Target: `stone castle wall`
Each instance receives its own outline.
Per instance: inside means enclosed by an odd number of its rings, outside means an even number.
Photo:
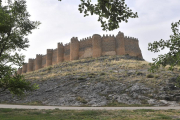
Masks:
[[[29,62],[24,64],[23,67],[18,69],[17,73],[20,74],[33,71],[56,64],[60,63],[64,61],[69,61],[86,58],[91,57],[98,57],[108,55],[125,55],[127,54],[131,56],[136,56],[139,58],[143,58],[139,46],[138,39],[130,37],[126,37],[122,32],[119,32],[116,36],[106,35],[101,36],[97,34],[95,34],[91,37],[86,38],[79,41],[77,37],[72,38],[70,43],[63,45],[62,43],[58,43],[56,49],[47,49],[47,53],[48,54],[44,55],[37,54],[35,59],[29,59]]]

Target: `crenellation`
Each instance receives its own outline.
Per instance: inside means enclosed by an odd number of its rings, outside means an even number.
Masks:
[[[109,36],[103,37],[102,40],[102,47],[101,45],[102,49],[102,56],[107,55],[116,55],[116,47],[115,49],[116,43],[115,38],[110,35]]]
[[[139,43],[138,38],[136,38],[129,36],[124,36],[124,32],[119,31],[117,35],[105,34],[107,35],[103,34],[102,38],[99,34],[93,34],[95,35],[84,38],[82,38],[79,42],[78,37],[73,37],[71,38],[71,42],[64,44],[61,42],[57,43],[57,48],[55,49],[47,49],[47,55],[37,54],[35,59],[31,58],[30,57],[28,63],[24,63],[22,68],[18,69],[17,73],[20,74],[33,71],[52,65],[66,61],[74,60],[91,57],[98,57],[106,55],[123,55],[128,54],[131,56],[136,56],[143,59],[141,51],[139,47]]]

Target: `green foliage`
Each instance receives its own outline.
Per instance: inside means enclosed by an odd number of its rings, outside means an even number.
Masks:
[[[17,75],[16,72],[14,76],[10,76],[13,74],[11,72],[14,70],[8,69],[10,70],[5,72],[8,72],[4,75],[3,76],[2,80],[1,78],[0,81],[0,86],[1,90],[0,92],[2,92],[6,90],[7,89],[13,94],[20,96],[21,95],[25,92],[23,91],[31,91],[38,88],[38,85],[34,84],[33,85],[28,81],[25,80],[23,75]]]
[[[169,52],[168,53],[163,55],[159,55],[158,58],[153,58],[154,63],[150,63],[151,67],[149,70],[149,71],[154,72],[156,72],[162,64],[163,68],[164,67],[167,65],[170,65],[169,70],[173,70],[175,65],[180,65],[180,35],[179,30],[178,28],[180,24],[180,19],[179,22],[172,23],[171,26],[173,27],[171,27],[173,34],[174,35],[170,35],[170,39],[165,41],[161,39],[159,42],[155,41],[156,42],[150,43],[148,45],[148,50],[155,53],[157,52],[161,52],[159,51],[162,50],[166,48],[169,48]]]
[[[180,76],[177,76],[176,80],[176,84],[175,85],[180,88]]]
[[[125,21],[127,23],[129,18],[136,18],[138,17],[137,12],[135,13],[133,13],[131,9],[129,9],[125,3],[125,0],[98,0],[96,5],[91,4],[91,0],[86,0],[88,1],[82,0],[81,0],[81,4],[79,5],[79,9],[80,13],[84,12],[84,17],[89,16],[90,13],[91,15],[95,14],[99,16],[98,21],[102,22],[101,23],[102,30],[107,31],[107,30],[111,31],[115,29],[119,28],[119,23],[122,23],[120,22]],[[60,1],[62,0],[58,0]]]
[[[31,21],[28,19],[30,16],[26,9],[26,2],[25,0],[21,0],[12,2],[11,0],[8,0],[8,5],[4,6],[2,5],[2,1],[0,0],[0,92],[2,92],[6,90],[8,90],[13,94],[18,95],[22,95],[26,91],[31,91],[38,88],[38,86],[34,84],[33,86],[30,82],[29,82],[24,79],[23,75],[18,75],[15,73],[17,69],[13,68],[14,65],[19,66],[23,66],[24,56],[17,51],[25,50],[29,45],[27,43],[29,42],[27,38],[25,38],[27,35],[31,33],[31,30],[36,29],[40,22],[35,21]]]

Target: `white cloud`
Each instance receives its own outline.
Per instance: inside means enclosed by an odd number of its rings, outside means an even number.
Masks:
[[[28,10],[31,15],[31,20],[37,20],[43,23],[38,27],[41,29],[33,30],[32,34],[28,36],[30,42],[30,46],[24,54],[26,55],[26,62],[28,62],[28,58],[35,58],[35,54],[46,54],[46,49],[55,49],[58,42],[68,43],[73,36],[78,37],[79,39],[91,36],[94,34],[101,34],[99,35],[108,34],[112,34],[116,35],[120,31],[124,32],[125,35],[135,37],[139,39],[139,44],[145,60],[150,61],[160,53],[156,54],[152,53],[147,50],[148,44],[149,42],[158,41],[161,39],[169,39],[169,35],[172,34],[171,29],[171,23],[180,20],[180,11],[180,1],[176,0],[136,0],[132,2],[132,0],[127,0],[126,2],[127,4],[133,12],[138,12],[139,18],[130,18],[127,24],[123,22],[119,24],[120,28],[116,30],[108,32],[102,31],[101,24],[97,20],[99,16],[94,16],[84,17],[78,10],[78,5],[80,2],[80,0],[63,0],[60,2],[57,0],[53,1],[45,0],[28,0],[27,3]],[[166,50],[160,54],[168,52]],[[93,0],[94,3],[97,0]]]

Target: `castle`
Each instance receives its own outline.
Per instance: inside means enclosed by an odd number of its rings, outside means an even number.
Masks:
[[[24,63],[22,68],[19,68],[17,72],[18,74],[22,74],[28,72],[34,71],[48,66],[63,62],[64,61],[70,61],[84,58],[93,57],[98,57],[108,55],[125,55],[127,54],[131,56],[136,56],[139,58],[143,58],[141,52],[140,47],[139,49],[138,39],[130,37],[124,36],[124,33],[120,32],[115,36],[108,35],[101,37],[100,35],[96,34],[93,35],[92,38],[90,37],[78,41],[78,38],[76,37],[71,38],[71,42],[67,44],[63,45],[62,43],[58,43],[56,49],[47,49],[47,53],[48,54],[44,55],[37,54],[35,59],[29,59],[29,63]]]

